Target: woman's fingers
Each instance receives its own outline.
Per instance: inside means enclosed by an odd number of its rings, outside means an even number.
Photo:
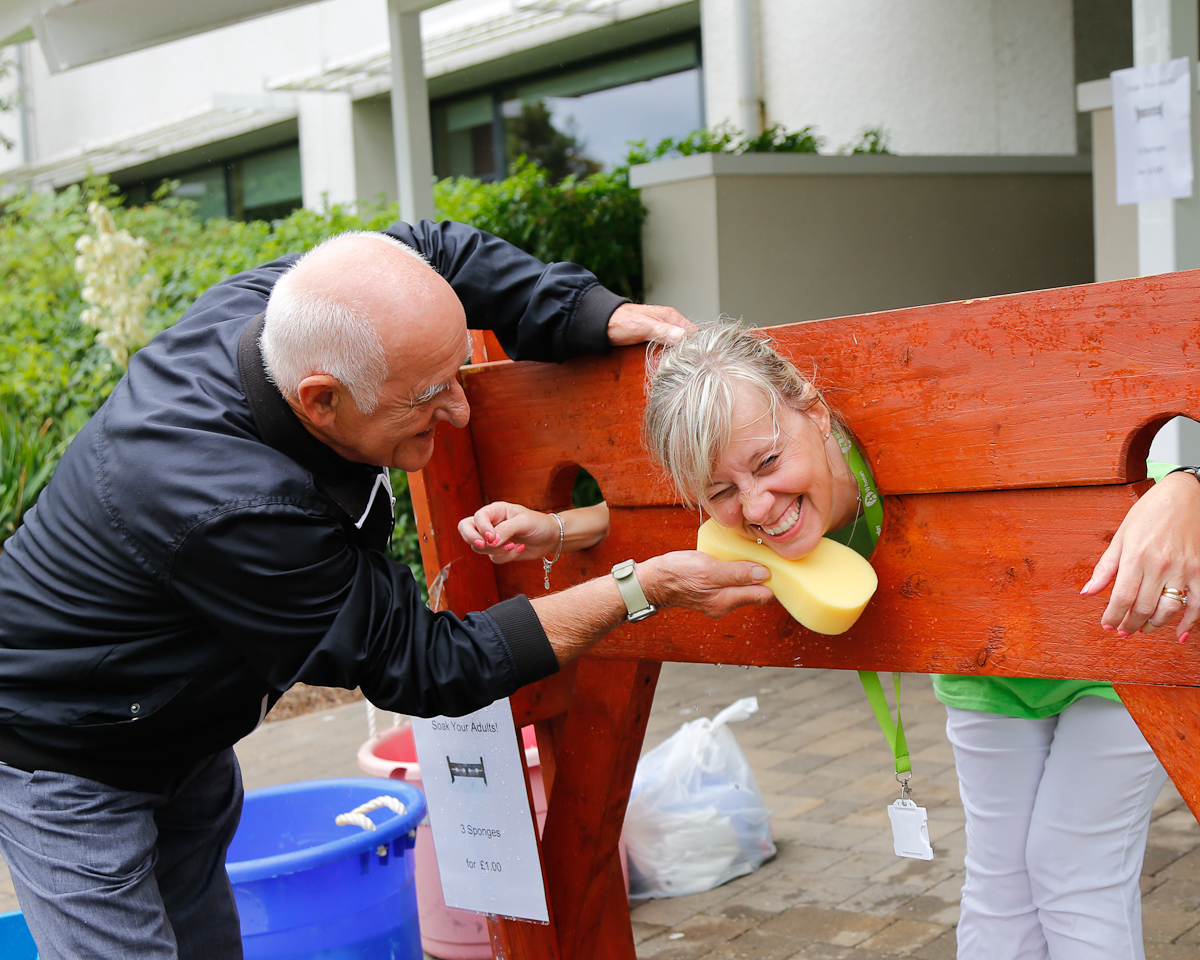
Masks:
[[[1095,566],[1090,579],[1080,591],[1081,595],[1092,595],[1100,591],[1111,582],[1118,572],[1122,549],[1122,542],[1121,531],[1116,535]]]
[[[1186,594],[1188,598],[1188,602],[1185,607],[1183,616],[1176,628],[1177,635],[1180,642],[1185,642],[1200,616],[1200,577],[1196,577],[1187,584]]]
[[[1200,484],[1187,473],[1174,473],[1163,478],[1131,507],[1108,548],[1101,557],[1088,584],[1080,591],[1087,596],[1098,592],[1111,580],[1114,588],[1101,621],[1105,629],[1115,629],[1120,636],[1128,636],[1140,629],[1149,634],[1178,619],[1180,635],[1189,632],[1200,611],[1188,610],[1163,590],[1200,591]],[[1200,593],[1196,593],[1195,603],[1200,606]]]
[[[1160,594],[1154,610],[1140,628],[1143,633],[1152,634],[1176,621],[1186,610],[1185,605],[1173,597],[1168,595]]]

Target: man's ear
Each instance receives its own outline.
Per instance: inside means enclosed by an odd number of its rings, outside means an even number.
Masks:
[[[321,428],[327,428],[333,425],[336,420],[339,407],[345,399],[346,388],[338,379],[326,374],[315,374],[303,379],[297,387],[297,404],[305,417],[312,425]]]

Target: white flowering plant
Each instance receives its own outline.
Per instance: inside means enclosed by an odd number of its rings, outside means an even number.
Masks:
[[[97,235],[82,234],[76,242],[75,270],[83,279],[82,298],[88,305],[79,316],[81,320],[98,331],[97,341],[108,349],[116,363],[126,367],[132,353],[149,341],[150,333],[147,323],[147,311],[159,285],[157,274],[142,270],[147,258],[146,240],[131,235],[128,230],[118,230],[109,208],[96,200],[88,204],[88,213]]]

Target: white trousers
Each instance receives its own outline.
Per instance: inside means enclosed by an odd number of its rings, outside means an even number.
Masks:
[[[1152,808],[1167,776],[1123,705],[1095,696],[1084,696],[1056,717],[1034,720],[948,707],[947,733],[953,747],[966,821],[966,875],[957,934],[959,960],[1144,960],[1139,880]]]

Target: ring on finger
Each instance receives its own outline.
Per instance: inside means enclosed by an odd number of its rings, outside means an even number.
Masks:
[[[1171,587],[1167,587],[1162,590],[1162,596],[1175,600],[1185,607],[1187,604],[1187,596],[1186,592]]]

